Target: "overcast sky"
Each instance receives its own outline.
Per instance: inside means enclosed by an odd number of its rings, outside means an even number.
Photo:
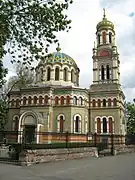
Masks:
[[[74,3],[70,7],[68,11],[68,15],[71,20],[72,18],[72,28],[69,33],[63,32],[58,34],[59,39],[60,41],[61,51],[71,56],[76,62],[81,70],[80,75],[80,86],[88,88],[92,82],[92,50],[94,42],[96,38],[95,34],[96,30],[96,24],[102,19],[103,15],[103,8],[107,8],[106,9],[107,18],[112,21],[115,25],[116,37],[116,41],[118,49],[120,55],[121,69],[120,67],[121,75],[121,81],[122,87],[126,96],[126,101],[132,101],[133,98],[135,98],[135,54],[134,56],[135,50],[135,0],[74,0]],[[4,62],[5,66],[10,67],[8,77],[13,74],[13,69],[10,63],[10,58],[6,57]],[[50,52],[54,52],[56,48],[56,44],[49,49]]]

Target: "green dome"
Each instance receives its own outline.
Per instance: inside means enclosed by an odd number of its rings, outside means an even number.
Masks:
[[[104,27],[107,28],[112,27],[110,28],[114,29],[114,24],[110,21],[105,18],[100,22],[98,23],[96,28],[99,29]]]
[[[106,18],[105,12],[105,8],[104,11],[103,20],[98,23],[96,27],[97,29],[97,30],[101,28],[105,28],[103,27],[108,28],[109,28],[109,27],[113,29],[114,29],[114,24]]]
[[[60,52],[61,49],[58,47],[56,48],[57,52],[56,52],[46,55],[43,61],[45,63],[49,63],[53,64],[57,63],[64,64],[68,64],[72,66],[77,67],[77,65],[73,59],[71,57],[64,53]]]

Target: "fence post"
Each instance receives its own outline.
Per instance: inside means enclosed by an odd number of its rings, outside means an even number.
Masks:
[[[94,145],[96,148],[97,144],[97,133],[94,133]]]
[[[115,135],[111,134],[111,155],[114,155],[114,136]]]
[[[69,139],[68,135],[69,137],[69,132],[67,130],[66,135],[66,148],[68,148],[68,137]]]

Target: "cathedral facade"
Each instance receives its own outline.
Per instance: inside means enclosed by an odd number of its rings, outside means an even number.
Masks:
[[[28,88],[21,89],[17,91],[11,91],[9,95],[10,99],[9,120],[7,127],[10,130],[22,132],[26,129],[30,132],[30,134],[37,132],[58,132],[62,133],[67,131],[71,133],[78,134],[96,133],[101,134],[118,134],[125,135],[126,129],[124,101],[125,97],[121,88],[120,81],[120,62],[117,47],[115,44],[115,33],[114,24],[106,18],[105,12],[103,18],[97,25],[96,30],[96,42],[93,49],[93,82],[89,89],[79,87],[79,78],[80,70],[78,67],[76,62],[69,56],[62,52],[58,45],[57,51],[46,56],[40,61],[35,70],[36,72],[36,81],[34,85]],[[20,133],[18,136],[18,142],[21,142],[22,136]],[[39,136],[36,140],[37,144],[39,141]]]

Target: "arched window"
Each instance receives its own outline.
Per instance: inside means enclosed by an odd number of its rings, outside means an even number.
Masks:
[[[79,97],[79,105],[82,105],[83,104],[83,100],[82,97]]]
[[[110,69],[108,64],[106,67],[106,74],[108,81],[110,78]]]
[[[56,67],[55,72],[55,80],[58,81],[59,81],[59,69],[60,68]]]
[[[45,95],[44,100],[44,104],[47,105],[48,103],[48,99],[49,99],[47,95]]]
[[[101,100],[99,98],[97,101],[98,107],[101,107]]]
[[[111,106],[111,99],[109,97],[108,102],[108,106]]]
[[[106,107],[106,99],[103,99],[103,107]]]
[[[43,68],[40,69],[41,77],[41,81],[43,81]]]
[[[68,79],[68,69],[66,68],[64,68],[63,73],[63,77],[64,81],[67,81]]]
[[[13,107],[15,103],[15,100],[13,98],[11,101],[11,106]]]
[[[99,118],[97,118],[97,133],[101,133],[101,119]]]
[[[57,97],[55,97],[55,105],[58,105],[59,103],[59,98]]]
[[[60,104],[63,105],[64,105],[64,97],[62,95],[60,99]]]
[[[77,105],[77,97],[75,95],[73,98],[73,104],[76,105]]]
[[[70,96],[67,96],[66,99],[66,105],[69,105],[70,103]]]
[[[103,118],[103,133],[107,133],[107,119],[105,118]]]
[[[51,68],[49,66],[47,69],[47,81],[50,81],[51,75]]]
[[[42,96],[39,96],[39,104],[42,104]]]
[[[106,33],[105,30],[102,34],[103,43],[106,43]]]
[[[37,104],[37,100],[38,100],[37,96],[34,96],[33,101],[34,104]]]
[[[117,99],[115,97],[113,100],[113,106],[117,106]]]
[[[16,107],[19,107],[20,104],[20,100],[18,98],[16,101]]]
[[[105,78],[105,72],[103,64],[101,67],[101,80],[104,80]]]
[[[97,37],[98,41],[99,46],[100,44],[100,35],[99,33]]]
[[[75,132],[79,132],[79,116],[76,116],[75,122],[74,126],[75,124],[75,129],[74,127],[75,131]]]
[[[112,34],[113,33],[109,32],[109,43],[112,43]]]
[[[112,117],[109,117],[109,133],[113,133],[113,122]]]
[[[23,105],[26,105],[26,101],[27,101],[26,97],[23,97]]]
[[[94,98],[92,101],[92,106],[95,107],[96,107],[96,102]]]
[[[31,105],[32,99],[30,95],[28,98],[28,104]]]
[[[64,130],[64,121],[63,116],[60,116],[60,132],[62,133]]]
[[[71,82],[74,82],[74,70],[72,68],[71,73]]]

